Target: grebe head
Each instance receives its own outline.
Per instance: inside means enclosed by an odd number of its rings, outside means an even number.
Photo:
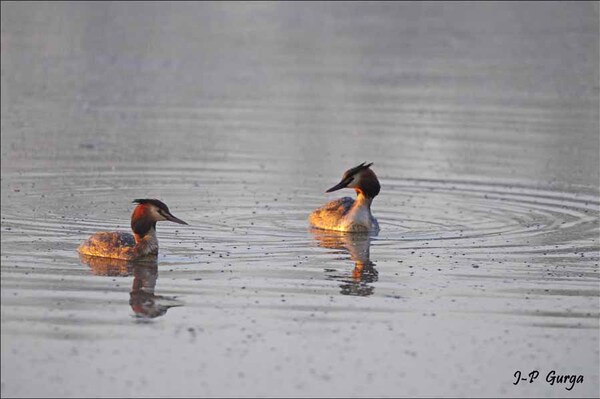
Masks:
[[[155,228],[157,222],[166,220],[181,224],[187,224],[186,222],[172,215],[169,210],[166,204],[156,199],[136,199],[131,202],[138,204],[132,214],[131,223],[131,227],[133,231],[137,236],[142,237],[146,235],[151,229]]]
[[[364,161],[363,163],[346,171],[338,184],[326,191],[328,193],[344,188],[354,188],[359,193],[361,193],[370,198],[373,198],[379,194],[380,190],[380,184],[374,172],[370,168],[373,163],[366,164],[366,166]]]

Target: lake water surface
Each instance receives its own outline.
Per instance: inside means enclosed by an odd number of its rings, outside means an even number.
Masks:
[[[599,216],[599,168],[598,3],[125,3],[2,3],[1,23],[1,236],[1,396],[599,396]],[[80,258],[75,248],[94,231],[128,230],[133,198],[159,198],[190,226],[158,223],[160,253],[156,263],[143,264]],[[307,215],[324,202],[352,192],[324,194],[348,168],[370,160],[383,188],[371,207],[382,228],[377,236],[348,235],[309,230]],[[553,369],[557,374],[583,375],[584,383],[550,385],[545,376]],[[538,380],[513,385],[517,371],[540,371]]]

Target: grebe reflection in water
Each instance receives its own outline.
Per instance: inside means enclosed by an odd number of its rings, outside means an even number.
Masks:
[[[342,282],[340,293],[344,295],[363,296],[368,296],[374,294],[374,288],[370,283],[378,281],[378,273],[373,262],[370,261],[370,249],[371,235],[367,233],[355,234],[349,234],[341,232],[331,231],[326,231],[318,229],[311,229],[311,232],[318,243],[319,247],[342,250],[342,253],[348,253],[354,262],[354,267],[350,278],[346,275],[329,275],[328,278]]]
[[[158,263],[156,259],[149,259],[142,261],[135,262],[117,259],[88,256],[80,254],[81,261],[89,265],[93,274],[101,276],[116,276],[125,277],[133,275],[133,280],[130,292],[129,304],[134,313],[137,318],[146,319],[154,318],[165,315],[167,310],[173,307],[181,306],[184,304],[174,297],[155,295],[155,288],[158,276]]]

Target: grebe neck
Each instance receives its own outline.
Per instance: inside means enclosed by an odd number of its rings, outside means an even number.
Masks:
[[[365,207],[370,210],[371,205],[373,200],[374,199],[364,194],[365,193],[361,190],[357,189],[356,190],[357,195],[355,203],[355,207]]]
[[[153,226],[147,230],[142,234],[139,233],[134,230],[134,237],[136,244],[139,244],[140,242],[157,241],[156,234],[155,226]]]

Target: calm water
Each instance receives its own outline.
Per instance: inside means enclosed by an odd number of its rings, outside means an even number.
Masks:
[[[292,3],[2,3],[1,47],[1,202],[1,396],[432,396],[599,396],[599,168],[598,3]],[[157,263],[140,265],[79,257],[75,249],[91,232],[128,228],[133,198],[158,197],[191,226],[164,223],[157,226],[161,249]],[[346,169],[371,160],[383,187],[372,208],[382,228],[378,236],[351,236],[309,230],[306,218],[312,209],[345,193],[323,194]],[[572,390],[544,381],[549,371],[585,377]],[[513,385],[516,372],[540,371],[539,380]]]

